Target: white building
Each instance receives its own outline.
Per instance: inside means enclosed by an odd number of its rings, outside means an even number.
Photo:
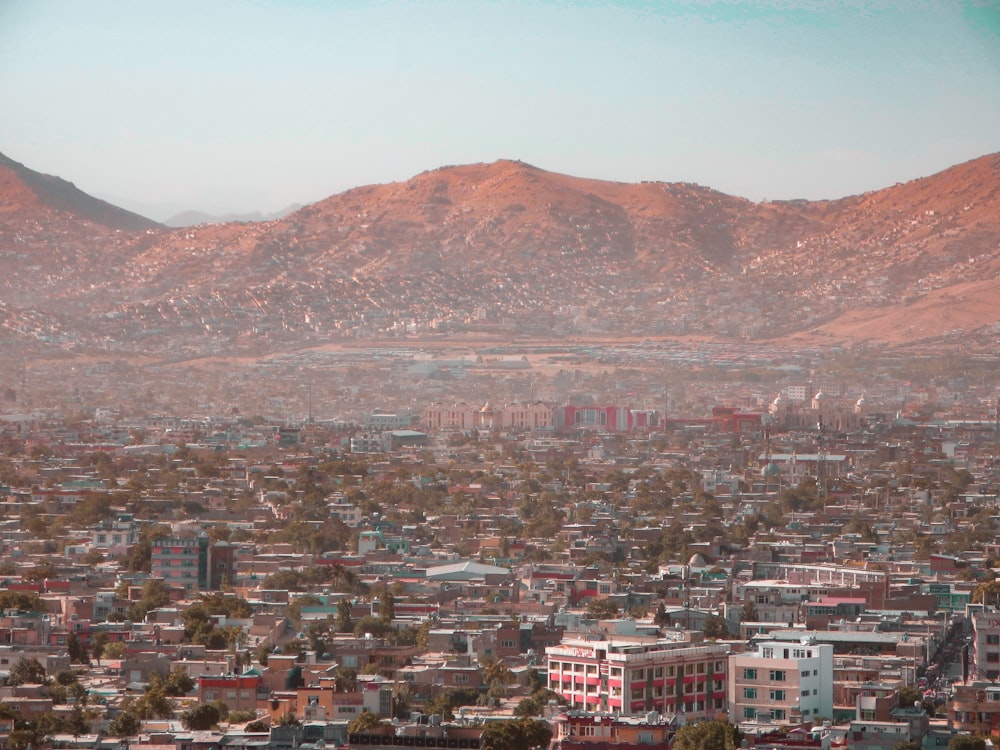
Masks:
[[[795,724],[833,717],[833,646],[829,644],[817,644],[807,639],[799,644],[774,641],[760,642],[757,651],[730,655],[728,694],[731,720],[735,722],[762,721],[780,724]]]

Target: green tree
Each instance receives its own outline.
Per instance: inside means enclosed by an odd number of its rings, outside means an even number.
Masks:
[[[87,660],[87,653],[78,636],[74,632],[70,632],[67,641],[67,651],[72,663],[85,663]]]
[[[365,710],[349,723],[347,729],[348,734],[366,733],[375,728],[386,725],[379,715],[367,710]]]
[[[172,697],[181,697],[186,695],[192,691],[196,685],[195,681],[186,671],[181,668],[175,668],[167,677],[163,684],[165,695]]]
[[[534,698],[529,696],[521,700],[515,708],[514,715],[518,717],[531,717],[540,716],[544,710],[544,706],[541,702]]]
[[[90,653],[94,655],[96,661],[99,667],[101,663],[101,658],[104,654],[104,647],[108,645],[109,638],[107,633],[103,630],[99,630],[90,637]]]
[[[352,632],[353,626],[351,617],[352,613],[352,607],[350,599],[345,597],[338,601],[335,625],[337,632],[344,633]]]
[[[703,632],[706,638],[715,639],[724,639],[730,636],[725,618],[718,615],[710,614],[706,616],[703,628]]]
[[[978,735],[958,734],[952,737],[947,746],[947,750],[985,750],[986,746],[986,738]]]
[[[711,720],[683,726],[676,733],[670,750],[736,750],[740,747],[741,735],[737,728],[728,722],[719,720]]]
[[[140,718],[133,712],[127,710],[123,710],[114,717],[109,724],[108,730],[111,735],[118,737],[129,737],[137,735],[140,730],[142,723]]]
[[[395,615],[395,597],[388,587],[380,594],[379,601],[379,618],[384,622],[391,623]]]
[[[46,680],[46,672],[38,660],[33,658],[28,658],[20,657],[11,668],[8,679],[8,683],[15,686],[25,684],[44,684]]]
[[[617,605],[610,599],[605,598],[601,599],[593,598],[588,601],[586,609],[588,616],[594,619],[608,619],[616,617],[619,613]]]
[[[552,737],[552,731],[546,722],[528,718],[521,718],[509,721],[489,722],[483,732],[481,743],[482,750],[528,750],[539,747],[547,747]]]
[[[994,605],[1000,604],[1000,580],[990,580],[982,583],[976,586],[971,595],[970,600],[973,603],[982,603]]]
[[[180,714],[181,721],[184,727],[193,731],[197,731],[208,730],[217,725],[221,718],[219,708],[212,703],[201,703]]]

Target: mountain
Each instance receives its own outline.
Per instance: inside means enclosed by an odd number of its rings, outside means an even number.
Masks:
[[[991,345],[1000,327],[1000,154],[993,154],[905,184],[837,200],[752,202],[691,183],[618,183],[557,174],[517,161],[442,167],[401,182],[352,189],[271,221],[201,225],[177,230],[143,225],[128,233],[93,235],[93,220],[36,198],[42,210],[61,211],[59,229],[38,223],[32,235],[33,253],[23,253],[24,237],[0,236],[0,297],[8,302],[6,328],[26,340],[186,356],[209,352],[283,351],[339,339],[450,335],[473,337],[601,338],[698,336],[811,344],[902,346]],[[8,198],[6,182],[0,188],[1,222],[40,210]],[[52,258],[40,274],[38,257]]]
[[[157,228],[159,224],[82,192],[71,183],[58,177],[42,174],[26,167],[0,153],[0,222],[11,225],[21,222],[65,219],[97,225],[111,230],[140,231]]]
[[[176,228],[195,226],[202,224],[214,224],[234,222],[253,222],[268,221],[282,218],[301,208],[302,204],[294,204],[283,209],[265,214],[259,211],[245,213],[218,215],[214,215],[195,210],[185,211],[173,215],[162,222],[166,226]]]

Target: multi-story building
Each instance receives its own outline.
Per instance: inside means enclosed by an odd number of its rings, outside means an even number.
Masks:
[[[833,716],[833,645],[805,641],[799,644],[770,641],[760,642],[756,651],[730,655],[729,664],[728,702],[734,721],[759,721],[763,719],[780,724],[795,724]]]
[[[547,650],[549,688],[567,700],[572,708],[591,711],[618,712],[624,715],[636,715],[655,711],[667,716],[683,714],[687,721],[717,717],[726,712],[726,658],[728,647],[721,644],[695,645],[650,637],[621,637],[598,640],[567,639]]]
[[[208,588],[208,537],[203,535],[198,537],[167,537],[155,539],[152,544],[151,565],[151,573],[153,577],[163,579],[168,586],[177,586],[189,591],[202,590]]]
[[[215,590],[235,580],[237,563],[237,548],[222,541],[210,544],[206,535],[195,537],[168,537],[153,539],[151,559],[151,573],[153,577],[160,578],[169,586],[179,587],[188,591]]]
[[[995,737],[1000,736],[1000,683],[993,681],[971,680],[965,683],[954,685],[954,697],[948,707],[948,716],[950,728],[953,732],[986,735]]]
[[[993,610],[971,612],[972,630],[973,634],[970,652],[970,663],[974,679],[1000,680],[1000,612]]]

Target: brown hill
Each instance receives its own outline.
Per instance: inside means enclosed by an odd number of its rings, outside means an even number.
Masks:
[[[160,227],[157,223],[82,192],[71,183],[58,177],[43,174],[30,169],[0,153],[0,222],[11,223],[55,219],[61,214],[83,222],[95,224],[111,229],[138,231]]]
[[[840,200],[755,203],[689,183],[616,183],[555,174],[514,160],[441,168],[400,183],[362,187],[330,197],[276,221],[140,231],[101,238],[63,226],[57,237],[39,226],[32,239],[36,253],[57,259],[42,277],[16,252],[9,235],[0,238],[0,291],[34,322],[17,324],[32,335],[42,319],[48,335],[86,345],[112,341],[134,348],[187,352],[296,347],[340,337],[383,337],[443,334],[562,337],[675,336],[910,344],[921,342],[975,343],[994,329],[1000,261],[1000,155],[990,155],[919,180]],[[23,217],[37,208],[0,183],[0,204],[13,206],[6,215]],[[51,198],[39,204],[62,217],[82,215],[55,208]],[[68,252],[67,235],[78,239]],[[919,325],[921,315],[935,325]]]

